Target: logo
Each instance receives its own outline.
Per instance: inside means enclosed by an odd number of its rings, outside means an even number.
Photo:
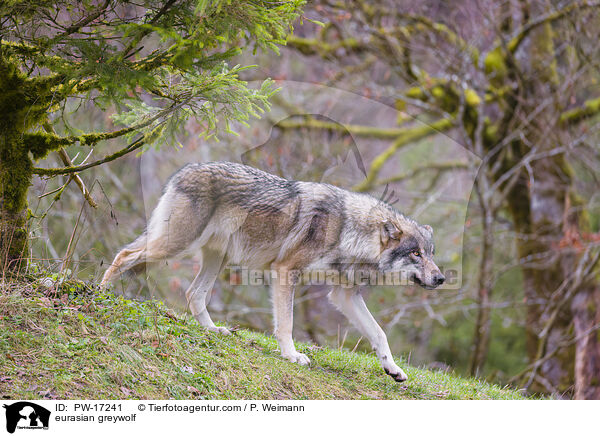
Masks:
[[[43,407],[34,403],[22,401],[23,402],[17,402],[10,405],[2,405],[6,410],[6,428],[9,433],[14,433],[16,429],[48,429],[51,412]]]

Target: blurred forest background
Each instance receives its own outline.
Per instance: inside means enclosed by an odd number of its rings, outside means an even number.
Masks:
[[[270,98],[272,109],[256,119],[229,125],[233,133],[219,133],[218,140],[200,136],[204,126],[191,120],[169,145],[159,141],[139,155],[130,155],[80,174],[98,207],[93,209],[73,182],[55,199],[55,194],[70,176],[35,177],[28,204],[36,218],[31,219],[30,256],[53,270],[69,271],[81,279],[99,279],[118,249],[141,233],[168,176],[184,163],[220,160],[243,162],[287,178],[330,183],[384,198],[402,212],[434,228],[437,264],[455,277],[447,288],[431,291],[415,287],[366,289],[368,306],[387,333],[394,354],[407,356],[411,364],[479,376],[495,382],[568,398],[600,398],[600,282],[598,276],[600,224],[598,117],[600,110],[599,3],[588,1],[520,0],[398,1],[316,1],[305,6],[302,21],[295,21],[294,32],[278,55],[268,50],[248,51],[228,61],[230,65],[257,65],[239,73],[254,88],[270,76],[281,90]],[[325,286],[306,286],[296,291],[294,338],[335,347],[369,350],[368,344],[327,301]],[[229,268],[214,289],[210,307],[213,319],[270,333],[272,327],[269,292],[265,287],[238,286]],[[184,293],[201,261],[192,246],[185,256],[158,265],[141,274],[124,276],[115,285],[115,292],[142,298],[156,296],[185,309]],[[111,111],[101,111],[91,103],[70,102],[69,124],[85,131],[111,128]],[[88,146],[65,147],[72,160],[79,162],[91,152]],[[51,167],[63,165],[57,153],[42,164]],[[119,150],[125,142],[107,145]]]

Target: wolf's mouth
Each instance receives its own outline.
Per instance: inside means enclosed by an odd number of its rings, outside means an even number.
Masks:
[[[412,281],[416,284],[426,289],[431,290],[436,288],[438,286],[434,286],[428,285],[418,278],[416,274],[413,274],[411,278]]]
[[[411,279],[414,283],[419,285],[423,287],[426,285],[414,274],[415,275],[412,275]]]

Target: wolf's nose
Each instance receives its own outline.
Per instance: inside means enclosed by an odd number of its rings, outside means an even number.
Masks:
[[[436,287],[444,283],[445,281],[445,276],[441,274],[439,274],[435,276],[433,280]]]

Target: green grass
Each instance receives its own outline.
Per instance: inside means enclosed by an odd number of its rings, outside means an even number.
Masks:
[[[173,312],[157,301],[134,301],[92,288],[82,282],[65,281],[55,290],[41,286],[39,277],[30,276],[26,279],[2,283],[0,291],[0,396],[5,399],[34,399],[47,398],[70,399],[407,399],[523,399],[519,392],[451,374],[410,367],[400,358],[396,359],[410,379],[399,385],[384,373],[375,355],[318,347],[298,342],[297,348],[312,360],[311,367],[302,367],[280,358],[276,341],[270,336],[247,330],[239,330],[230,336],[207,332],[188,316]]]

